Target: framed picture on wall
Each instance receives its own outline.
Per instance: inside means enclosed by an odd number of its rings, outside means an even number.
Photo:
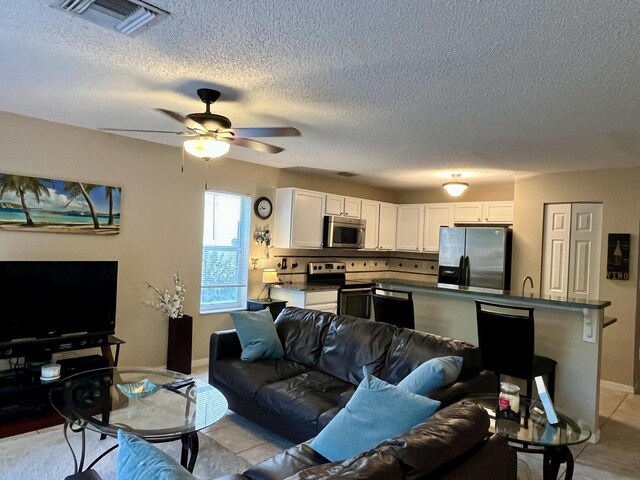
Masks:
[[[121,187],[93,184],[82,181],[71,181],[0,173],[0,230],[44,232],[83,233],[102,235],[119,234],[121,209]]]
[[[630,242],[630,233],[623,234],[611,233],[608,235],[607,256],[607,279],[622,280],[629,280],[629,264]]]

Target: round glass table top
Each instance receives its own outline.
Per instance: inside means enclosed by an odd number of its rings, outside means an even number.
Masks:
[[[125,430],[148,440],[170,440],[210,426],[225,415],[228,405],[224,396],[217,389],[205,382],[177,372],[146,368],[116,368],[93,370],[76,374],[63,380],[50,391],[50,398],[53,406],[67,421],[110,436],[116,436],[119,429]]]
[[[496,410],[498,406],[498,394],[478,394],[468,396],[466,400],[472,401],[486,410],[490,417],[490,432],[499,433],[507,436],[509,440],[526,445],[543,446],[567,446],[582,443],[589,439],[591,435],[590,427],[582,420],[555,410],[559,421],[555,426],[548,423],[543,411],[531,408],[537,406],[541,408],[541,404],[537,401],[522,397],[520,399],[520,422],[501,418],[496,419]]]

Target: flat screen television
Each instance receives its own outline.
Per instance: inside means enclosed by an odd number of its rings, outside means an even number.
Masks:
[[[118,261],[0,261],[0,344],[38,340],[77,335],[103,335],[115,333]]]

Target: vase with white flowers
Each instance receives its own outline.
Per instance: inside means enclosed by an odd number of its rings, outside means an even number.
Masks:
[[[174,288],[172,293],[166,286],[162,291],[149,283],[145,282],[155,293],[154,297],[144,303],[162,311],[169,319],[168,347],[167,352],[167,369],[187,374],[191,374],[192,350],[192,340],[193,318],[188,315],[184,314],[184,298],[186,289],[177,272],[174,276]]]
[[[185,287],[183,282],[181,281],[178,272],[174,276],[174,292],[172,293],[165,287],[163,291],[147,282],[145,282],[149,288],[151,288],[156,294],[153,299],[145,301],[145,304],[155,307],[162,311],[170,318],[181,318],[184,314],[183,305],[184,301]]]

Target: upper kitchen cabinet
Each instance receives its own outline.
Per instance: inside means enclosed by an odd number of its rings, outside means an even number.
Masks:
[[[513,223],[513,201],[494,201],[492,202],[468,202],[454,203],[454,223],[482,223],[509,224]]]
[[[364,249],[371,250],[378,249],[379,226],[380,210],[380,202],[369,200],[362,200],[361,207],[361,218],[366,221],[366,229]]]
[[[366,220],[365,250],[395,250],[396,234],[397,205],[370,200],[362,200],[361,207],[361,219]]]
[[[326,194],[293,188],[278,188],[276,192],[276,212],[274,234],[274,246],[280,248],[312,248],[317,249],[322,248],[323,220]]]
[[[396,246],[397,205],[388,203],[380,202],[380,210],[378,226],[378,250],[394,250]]]
[[[440,227],[443,226],[449,227],[454,225],[454,211],[453,204],[449,203],[442,204],[428,204],[424,205],[424,235],[423,239],[422,250],[426,252],[439,252],[439,247]]]
[[[514,216],[514,205],[512,201],[496,201],[492,202],[483,202],[483,217],[485,222],[490,223],[503,223],[512,224]]]
[[[397,209],[396,250],[415,251],[419,251],[422,249],[424,212],[424,205],[420,204],[407,204],[403,205],[398,205]]]
[[[356,198],[330,194],[326,194],[325,215],[331,215],[342,216],[354,218],[361,218],[361,200]]]

